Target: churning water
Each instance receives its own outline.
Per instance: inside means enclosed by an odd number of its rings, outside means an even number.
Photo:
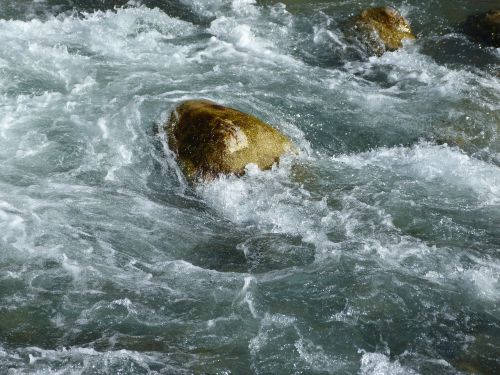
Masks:
[[[411,22],[419,39],[379,58],[366,58],[347,42],[338,26],[345,18],[381,1],[319,1],[187,0],[142,1],[72,0],[0,0],[0,374],[197,374],[499,374],[500,368],[500,50],[476,45],[460,33],[459,25],[468,15],[498,6],[497,1],[397,0],[393,2]],[[279,167],[263,172],[249,166],[246,177],[223,179],[193,188],[186,184],[162,135],[153,130],[179,101],[189,98],[206,98],[254,114],[286,133],[300,149],[300,155],[283,159]]]

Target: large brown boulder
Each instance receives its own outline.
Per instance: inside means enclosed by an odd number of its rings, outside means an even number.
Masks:
[[[235,109],[222,106],[207,100],[188,100],[178,105],[165,125],[170,149],[177,155],[178,161],[186,176],[192,182],[203,180],[210,180],[222,175],[234,174],[239,176],[245,173],[245,166],[250,163],[254,163],[261,169],[269,169],[286,152],[292,149],[292,144],[288,138],[278,131],[255,117]]]
[[[464,28],[465,32],[474,40],[482,44],[499,48],[500,46],[500,8],[495,10],[491,10],[485,13],[470,16],[465,23]]]
[[[367,9],[351,19],[347,22],[344,31],[348,38],[358,40],[365,48],[369,54],[380,56],[386,51],[393,51],[402,47],[403,40],[408,39],[416,39],[408,22],[396,9],[386,6]]]

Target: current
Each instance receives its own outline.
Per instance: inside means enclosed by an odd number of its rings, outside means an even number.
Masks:
[[[478,45],[459,31],[466,16],[498,7],[498,0],[394,0],[390,2],[410,21],[418,39],[380,57],[367,57],[345,39],[340,23],[365,8],[386,3],[369,0],[162,0],[125,1],[91,0],[0,0],[0,374],[348,374],[371,375],[500,374],[500,49]],[[187,184],[159,128],[178,102],[193,98],[205,98],[252,114],[275,126],[293,140],[300,153],[283,158],[271,171],[261,171],[251,165],[243,178],[227,177],[195,186]]]

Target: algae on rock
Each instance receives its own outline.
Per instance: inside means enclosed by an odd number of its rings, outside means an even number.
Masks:
[[[222,106],[207,100],[188,100],[178,105],[165,125],[170,149],[177,155],[178,161],[186,176],[192,182],[199,180],[210,180],[222,175],[234,174],[239,176],[245,173],[245,168],[249,163],[254,163],[261,169],[269,169],[286,152],[292,149],[292,144],[288,138],[278,131],[255,117],[235,109]]]
[[[394,51],[402,47],[402,43],[404,39],[416,39],[408,22],[396,9],[386,6],[384,7],[371,8],[363,11],[358,15],[349,20],[344,27],[344,32],[349,39],[354,39],[360,42],[365,48],[369,54],[380,56],[387,51]]]

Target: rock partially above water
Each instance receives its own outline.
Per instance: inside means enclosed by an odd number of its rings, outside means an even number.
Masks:
[[[500,48],[500,9],[495,10],[491,10],[485,13],[470,16],[465,23],[464,28],[465,33],[469,35],[474,40],[485,45]]]
[[[221,175],[235,174],[239,176],[245,173],[245,166],[252,162],[262,169],[268,169],[279,160],[280,156],[293,148],[290,140],[280,132],[253,116],[234,109],[222,106],[207,100],[188,100],[180,104],[172,113],[165,126],[168,137],[168,145],[176,154],[180,165],[189,181],[210,180]]]
[[[405,39],[415,39],[408,21],[395,9],[391,7],[386,6],[384,7],[371,8],[363,11],[357,16],[348,21],[345,32],[349,38],[354,38],[361,42],[370,54],[380,56],[386,51],[393,51],[402,47],[402,41]]]

